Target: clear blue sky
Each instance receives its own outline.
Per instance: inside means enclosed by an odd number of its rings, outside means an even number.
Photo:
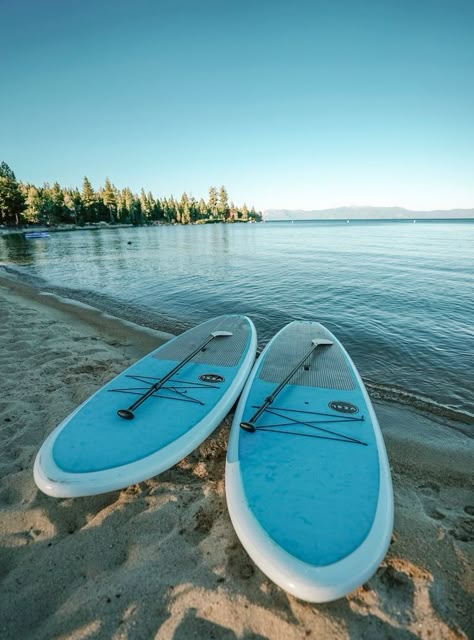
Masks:
[[[208,186],[225,184],[231,196],[239,205],[244,201],[259,208],[320,208],[342,205],[397,205],[420,209],[474,207],[474,0],[140,0],[0,0],[0,160],[5,160],[21,180],[36,183],[59,181],[64,186],[80,185],[85,174],[97,188],[107,175],[116,186],[152,190],[157,196],[190,192],[196,197],[207,196]]]

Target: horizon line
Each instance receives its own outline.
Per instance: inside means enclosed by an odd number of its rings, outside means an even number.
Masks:
[[[393,209],[402,211],[422,213],[439,212],[466,211],[474,211],[474,203],[472,207],[453,207],[448,209],[444,208],[434,209],[412,209],[396,205],[344,205],[320,208],[318,209],[314,208],[308,209],[304,208],[277,208],[277,207],[262,209],[263,213],[270,212],[297,212],[308,213],[328,211],[335,211],[343,209],[363,210],[366,209],[383,209],[388,210]]]

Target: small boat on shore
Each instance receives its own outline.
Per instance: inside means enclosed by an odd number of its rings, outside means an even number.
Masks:
[[[50,234],[46,231],[34,231],[30,232],[24,232],[24,235],[23,233],[25,239],[29,239],[46,238],[50,236]]]

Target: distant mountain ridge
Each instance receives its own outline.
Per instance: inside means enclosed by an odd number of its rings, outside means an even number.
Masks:
[[[287,220],[339,220],[350,219],[354,220],[369,219],[447,219],[474,218],[474,209],[463,209],[420,211],[410,210],[400,207],[365,207],[349,206],[334,208],[317,210],[285,209],[271,209],[264,211],[263,216],[264,220],[268,221]]]

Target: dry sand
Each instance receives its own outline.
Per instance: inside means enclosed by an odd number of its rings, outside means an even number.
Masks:
[[[198,450],[167,472],[125,490],[88,498],[54,499],[42,494],[34,484],[32,470],[35,454],[48,433],[76,406],[110,378],[161,342],[166,336],[125,323],[50,296],[39,295],[19,283],[0,278],[0,341],[2,394],[0,408],[0,639],[102,638],[221,639],[393,638],[474,638],[473,575],[474,500],[472,488],[473,444],[461,425],[448,425],[398,407],[375,403],[384,434],[393,473],[396,511],[394,537],[385,561],[370,581],[344,599],[321,606],[298,601],[270,582],[249,559],[235,535],[226,510],[224,483],[225,452],[229,428],[228,419]]]

